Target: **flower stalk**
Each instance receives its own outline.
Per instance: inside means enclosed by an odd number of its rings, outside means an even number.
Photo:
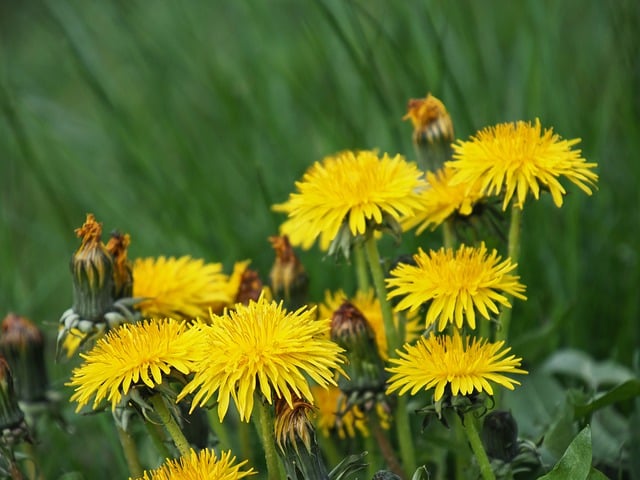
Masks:
[[[481,475],[484,480],[495,480],[496,478],[491,466],[490,462],[483,445],[479,434],[475,424],[475,420],[471,413],[466,413],[461,421],[463,427],[469,441],[472,450],[478,463]]]
[[[161,393],[156,393],[150,398],[150,402],[173,441],[181,456],[187,456],[190,451],[190,447],[189,443],[167,406],[164,398]]]
[[[117,425],[116,426],[119,438],[130,474],[134,478],[140,478],[143,474],[143,469],[140,462],[135,442],[134,441],[130,434],[121,427]]]
[[[278,480],[282,478],[280,474],[280,465],[275,443],[275,437],[274,420],[272,412],[270,408],[263,400],[258,393],[256,396],[256,401],[258,413],[257,424],[258,431],[264,451],[267,468],[267,480]]]
[[[520,234],[521,226],[522,208],[513,203],[511,211],[510,225],[508,235],[508,256],[513,264],[517,267],[512,272],[513,275],[517,275],[517,268],[520,246]],[[511,316],[511,308],[503,308],[499,316],[499,325],[496,334],[497,341],[503,340],[507,342],[508,338]],[[507,295],[507,299],[510,304],[513,300],[513,295]]]

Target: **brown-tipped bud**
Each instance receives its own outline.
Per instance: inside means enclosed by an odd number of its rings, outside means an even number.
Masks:
[[[13,380],[9,365],[4,357],[0,356],[0,432],[1,436],[0,441],[4,444],[14,445],[23,440],[28,438],[28,432],[24,418],[24,414],[20,408],[17,399],[14,388]]]
[[[360,405],[366,412],[373,408],[378,400],[382,401],[385,381],[387,377],[382,359],[380,356],[374,332],[369,323],[360,310],[349,301],[345,301],[332,315],[330,331],[331,339],[345,349],[349,362],[345,368],[347,376],[339,378],[339,386],[348,398],[347,410],[354,404]]]
[[[101,241],[102,227],[96,220],[93,214],[88,214],[85,223],[75,231],[77,235],[81,240],[81,245],[72,257],[71,268],[73,276],[73,296],[74,300],[73,307],[74,312],[81,318],[94,322],[101,321],[104,313],[112,306],[114,299],[113,258]]]
[[[408,103],[408,111],[402,120],[411,120],[414,128],[413,133],[413,141],[416,148],[420,167],[424,170],[437,171],[451,155],[450,145],[454,138],[454,130],[451,118],[444,105],[440,100],[428,93],[424,99],[411,99]]]
[[[132,296],[133,280],[131,263],[128,259],[127,254],[127,250],[130,244],[130,235],[114,231],[111,235],[106,245],[106,249],[112,256],[114,264],[114,287],[115,285],[114,295],[115,299],[123,298]]]
[[[259,298],[263,290],[263,284],[257,272],[248,268],[243,271],[241,276],[240,283],[237,294],[236,293],[235,303],[240,303],[248,306],[249,300],[257,301]]]
[[[26,402],[34,402],[45,401],[49,387],[48,377],[45,363],[43,334],[37,326],[26,318],[10,312],[1,323],[0,351],[7,361],[14,375],[16,393],[19,400]]]
[[[273,236],[269,238],[276,255],[275,261],[269,275],[273,293],[276,298],[283,298],[294,307],[304,304],[304,300],[308,290],[308,276],[302,264],[295,253],[289,241],[288,236]]]
[[[274,429],[276,441],[280,449],[279,453],[282,459],[289,478],[329,478],[327,469],[322,459],[322,455],[316,440],[315,432],[311,419],[314,408],[311,404],[292,394],[292,406],[283,398],[278,398],[275,403],[275,414]]]

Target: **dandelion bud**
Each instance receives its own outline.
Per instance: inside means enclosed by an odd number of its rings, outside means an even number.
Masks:
[[[435,171],[442,167],[445,161],[449,159],[452,153],[450,145],[454,138],[453,124],[449,114],[441,101],[429,93],[424,99],[411,99],[408,103],[408,113],[402,118],[411,120],[414,128],[413,135],[413,141],[418,157],[418,164],[423,171]]]
[[[15,393],[13,381],[9,365],[5,358],[0,356],[0,442],[5,445],[14,445],[25,439],[28,439],[28,432],[23,413],[19,406],[17,397]]]
[[[280,449],[280,454],[289,478],[329,478],[327,470],[322,459],[322,454],[316,441],[315,432],[310,417],[314,407],[294,394],[291,407],[285,398],[278,398],[275,404],[275,420],[274,425],[276,441]]]
[[[127,250],[130,243],[130,234],[121,234],[115,230],[106,244],[106,249],[112,256],[114,264],[114,282],[115,286],[114,295],[116,299],[132,296],[133,282],[132,271],[132,267],[127,257]]]
[[[306,296],[308,288],[308,276],[302,264],[295,253],[289,241],[288,235],[268,237],[275,251],[276,257],[274,264],[270,272],[270,280],[273,293],[276,298],[282,298],[293,307],[304,304],[304,299]]]
[[[15,377],[15,387],[18,399],[25,402],[33,402],[46,401],[47,393],[49,386],[44,354],[44,341],[43,334],[36,325],[29,320],[13,313],[9,313],[2,322],[1,327],[2,335],[0,339],[0,352],[6,359]]]
[[[96,220],[93,214],[88,214],[85,223],[75,231],[77,235],[81,240],[81,245],[72,257],[71,268],[73,276],[73,310],[81,318],[94,322],[101,321],[103,314],[113,305],[114,281],[113,277],[114,271],[114,264],[112,256],[101,241],[102,227]]]
[[[375,333],[362,313],[350,301],[345,301],[333,314],[331,322],[331,339],[346,350],[350,362],[345,368],[348,378],[340,378],[339,383],[340,388],[348,398],[348,403],[362,404],[365,411],[369,411],[375,403],[375,398],[383,391],[386,378],[383,362],[376,344]]]
[[[235,299],[235,303],[241,303],[247,306],[250,300],[254,301],[254,302],[258,300],[263,289],[263,284],[257,272],[248,268],[247,268],[241,273],[240,284]]]
[[[518,429],[517,424],[510,412],[506,411],[495,410],[487,414],[485,417],[482,429],[481,436],[487,455],[491,458],[498,459],[507,462],[511,461],[518,453]]]

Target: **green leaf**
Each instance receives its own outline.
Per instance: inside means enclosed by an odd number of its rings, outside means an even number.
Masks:
[[[609,480],[609,477],[608,477],[600,471],[592,467],[589,472],[588,477],[587,475],[587,480]]]
[[[560,460],[549,473],[539,478],[539,480],[564,480],[568,479],[577,480],[586,479],[590,475],[591,469],[592,452],[591,443],[591,431],[589,425],[579,433],[571,443]]]
[[[608,391],[598,395],[594,399],[587,403],[575,405],[575,417],[578,419],[586,416],[597,410],[605,407],[609,405],[636,397],[640,395],[640,380],[636,379],[632,379],[620,384]]]
[[[596,390],[604,385],[609,385],[621,383],[634,378],[633,372],[626,367],[611,361],[606,361],[599,363],[583,351],[570,349],[566,349],[553,354],[543,365],[542,370],[548,373],[566,375],[580,380],[592,390]]]

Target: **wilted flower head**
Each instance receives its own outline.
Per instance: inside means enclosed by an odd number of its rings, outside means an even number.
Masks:
[[[305,297],[307,292],[309,280],[304,267],[290,244],[288,236],[284,235],[282,236],[270,236],[269,240],[275,252],[275,260],[269,275],[273,293],[278,297],[282,297],[287,301],[294,297]]]
[[[411,215],[417,206],[416,194],[424,185],[421,173],[415,164],[409,163],[400,155],[392,157],[385,154],[380,158],[375,151],[345,151],[316,163],[305,173],[301,181],[296,182],[297,193],[291,194],[287,202],[274,206],[274,210],[288,213],[288,219],[281,225],[281,233],[288,236],[292,245],[308,249],[319,237],[320,247],[331,254],[340,250],[347,256],[353,239],[379,229],[389,229],[395,232],[399,231],[398,221],[402,215]]]
[[[114,231],[111,235],[106,245],[106,249],[112,256],[114,263],[114,268],[115,298],[131,297],[132,293],[132,289],[133,281],[131,264],[127,257],[127,250],[130,244],[130,235]]]
[[[415,143],[433,143],[437,141],[453,142],[454,134],[453,124],[444,104],[438,99],[429,93],[424,99],[410,99],[408,103],[408,111],[402,120],[411,120],[414,128],[413,137]]]
[[[558,179],[563,176],[590,196],[599,176],[593,170],[597,164],[586,162],[579,149],[572,149],[581,139],[563,140],[551,128],[543,130],[537,118],[534,125],[528,122],[503,123],[480,131],[468,141],[459,141],[453,145],[454,152],[454,160],[446,163],[456,172],[452,180],[452,184],[461,183],[477,186],[484,195],[504,195],[503,210],[515,195],[516,206],[522,207],[529,192],[538,200],[541,190],[548,190],[551,194],[555,205],[561,207],[566,191]]]
[[[19,399],[26,402],[33,402],[46,400],[49,384],[44,355],[44,337],[40,329],[28,319],[10,312],[1,323],[0,351],[7,360],[14,375],[16,391]]]

